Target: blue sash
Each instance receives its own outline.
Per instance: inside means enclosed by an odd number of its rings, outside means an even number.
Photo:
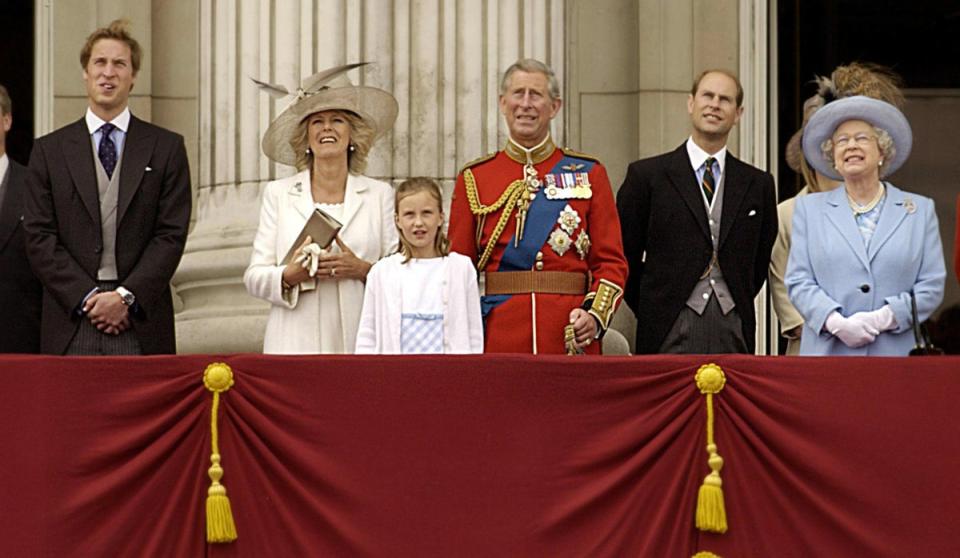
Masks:
[[[534,268],[537,254],[545,244],[561,213],[568,203],[567,199],[547,199],[542,186],[528,208],[523,239],[514,247],[515,228],[501,259],[498,271],[528,271]],[[548,174],[559,174],[563,172],[563,168],[572,165],[579,167],[577,172],[588,173],[593,169],[594,161],[565,155],[551,170]],[[481,306],[482,314],[485,318],[492,309],[498,306],[513,296],[509,294],[481,296]]]

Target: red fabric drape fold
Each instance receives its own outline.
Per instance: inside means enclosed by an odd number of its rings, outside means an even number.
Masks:
[[[688,557],[703,549],[722,556],[959,556],[960,489],[952,479],[960,460],[953,388],[960,357],[912,359],[708,357],[581,358],[509,356],[451,357],[289,357],[199,356],[107,358],[0,357],[0,417],[4,455],[0,469],[0,555],[13,557],[92,556],[256,557],[275,556],[611,556]],[[210,395],[200,381],[205,366],[216,360],[230,364],[237,384],[220,399],[219,439],[226,486],[239,536],[233,544],[205,544],[204,510],[210,449]],[[726,463],[721,474],[730,530],[724,535],[701,533],[693,527],[697,491],[707,472],[704,399],[692,381],[698,366],[712,360],[724,368],[728,383],[715,400],[717,446]]]

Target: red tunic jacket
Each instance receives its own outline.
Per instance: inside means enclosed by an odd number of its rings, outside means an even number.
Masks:
[[[546,240],[539,249],[541,266],[527,268],[549,271],[581,272],[589,277],[589,291],[586,295],[536,294],[517,294],[483,298],[485,312],[491,306],[485,320],[485,352],[565,353],[564,326],[569,323],[569,314],[574,308],[583,307],[593,311],[604,330],[621,297],[627,274],[627,265],[623,252],[619,220],[608,177],[602,165],[583,155],[566,153],[549,142],[543,150],[537,150],[533,158],[538,177],[544,183],[533,203],[544,201],[550,184],[576,179],[589,184],[590,196],[564,200],[560,205],[569,217],[574,212],[579,221],[565,240],[557,231],[563,228],[555,217],[549,225],[552,234],[560,237],[558,251]],[[503,211],[513,211],[481,272],[500,270],[504,253],[512,244],[516,231],[516,208],[502,207],[483,218],[475,214],[468,199],[465,174],[472,174],[479,205],[493,206],[513,181],[523,179],[524,161],[508,143],[508,149],[468,165],[458,176],[452,201],[449,232],[452,250],[469,256],[477,263],[491,239]],[[587,347],[587,353],[600,353],[598,342]],[[589,247],[584,250],[585,238],[577,247],[582,232],[589,241]],[[524,234],[533,234],[529,222]],[[569,240],[569,246],[564,252],[562,243]],[[557,167],[563,159],[565,168]],[[478,239],[478,222],[481,226]]]

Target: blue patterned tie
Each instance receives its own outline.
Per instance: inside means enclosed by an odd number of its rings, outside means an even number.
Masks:
[[[117,127],[110,123],[106,123],[100,129],[102,136],[99,146],[98,155],[104,169],[108,177],[111,179],[117,163],[117,152],[116,145],[112,139],[111,134]]]

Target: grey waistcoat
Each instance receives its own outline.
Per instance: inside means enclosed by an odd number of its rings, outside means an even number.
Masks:
[[[95,142],[91,141],[93,145],[94,157],[99,193],[102,242],[102,249],[98,273],[98,281],[115,281],[119,279],[116,262],[117,208],[118,200],[119,180],[123,156],[123,152],[118,153],[118,160],[111,179],[108,177],[99,158]]]
[[[695,311],[698,315],[702,315],[711,295],[715,295],[724,315],[728,314],[733,309],[735,305],[720,268],[717,256],[724,192],[725,173],[720,179],[714,199],[712,208],[707,205],[705,197],[701,196],[708,214],[708,222],[713,248],[713,254],[709,271],[698,281],[686,302],[687,306]]]

